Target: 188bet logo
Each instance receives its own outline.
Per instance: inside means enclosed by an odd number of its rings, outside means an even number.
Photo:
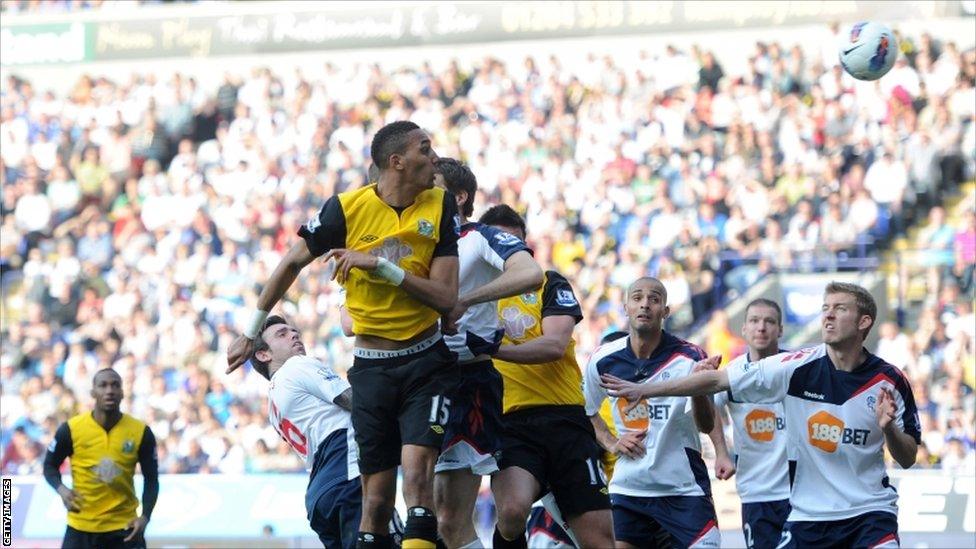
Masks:
[[[758,408],[751,411],[745,418],[746,430],[751,439],[761,442],[771,442],[777,430],[783,430],[785,427],[785,420],[776,416],[774,412],[764,409]]]
[[[844,422],[825,411],[820,411],[808,418],[808,437],[810,444],[825,452],[832,453],[836,451],[839,444],[852,444],[862,446],[866,444],[870,431],[865,429],[854,429],[845,427]]]

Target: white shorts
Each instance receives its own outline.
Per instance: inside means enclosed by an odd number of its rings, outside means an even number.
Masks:
[[[469,469],[474,475],[491,475],[499,470],[495,455],[481,453],[466,441],[461,440],[452,445],[448,449],[441,453],[435,465],[435,473],[457,470]]]

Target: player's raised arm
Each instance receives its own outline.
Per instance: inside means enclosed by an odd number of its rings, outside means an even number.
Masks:
[[[228,350],[228,364],[227,373],[233,372],[247,360],[253,350],[254,339],[262,328],[269,312],[284,295],[297,278],[302,269],[312,262],[315,258],[306,241],[301,241],[292,246],[272,273],[259,295],[256,309],[244,331],[231,345]]]
[[[886,444],[893,458],[902,468],[907,469],[913,466],[917,460],[918,441],[910,434],[906,433],[896,420],[898,416],[898,404],[894,394],[889,388],[881,388],[877,399],[876,412],[878,423],[882,430]]]
[[[724,370],[715,370],[721,358],[718,354],[697,364],[712,369],[704,371],[682,378],[659,383],[637,383],[623,380],[609,374],[602,374],[600,385],[606,389],[608,395],[623,398],[629,401],[628,411],[637,405],[641,399],[666,396],[694,396],[709,395],[729,389],[729,380],[728,373]]]

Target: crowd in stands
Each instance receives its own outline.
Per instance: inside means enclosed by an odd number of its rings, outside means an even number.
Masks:
[[[164,4],[196,2],[198,0],[120,0],[109,1],[103,0],[4,0],[0,5],[0,12],[9,14],[28,13],[41,13],[45,14],[72,11],[81,11],[111,8],[116,11],[120,9],[136,9],[142,6],[160,5]]]
[[[709,349],[742,349],[719,306],[770,272],[872,268],[894,238],[906,237],[926,250],[928,295],[919,318],[881,318],[879,353],[911,376],[923,418],[926,466],[975,469],[973,265],[976,254],[976,217],[940,208],[971,175],[976,145],[976,52],[925,35],[902,38],[903,53],[889,75],[877,83],[854,82],[836,63],[835,50],[805,51],[789,44],[756,43],[745,74],[727,74],[713,53],[692,47],[643,52],[635,65],[593,54],[585,64],[564,65],[557,56],[453,64],[439,71],[422,62],[390,72],[362,63],[228,73],[220,86],[205,89],[191,74],[134,73],[122,81],[87,75],[63,89],[40,89],[13,74],[0,84],[0,264],[3,292],[0,415],[3,474],[41,473],[41,457],[58,424],[93,403],[89,393],[93,372],[111,365],[125,379],[125,410],[149,422],[158,439],[162,473],[300,471],[301,464],[266,421],[266,382],[248,367],[224,376],[226,348],[254,305],[259,287],[327,196],[365,184],[372,133],[389,121],[409,118],[433,133],[437,152],[469,163],[480,183],[475,216],[493,203],[509,203],[524,213],[536,259],[568,276],[582,301],[585,317],[575,332],[582,361],[608,331],[623,326],[623,286],[644,273],[659,277],[667,288],[672,311],[667,328],[680,334],[705,321]],[[306,334],[309,351],[343,369],[351,363],[351,340],[341,336],[336,287],[327,279],[328,267],[319,261],[302,273],[282,310]],[[928,215],[929,222],[918,232],[908,230]]]

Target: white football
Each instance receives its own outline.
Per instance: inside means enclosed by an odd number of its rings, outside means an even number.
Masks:
[[[893,66],[898,54],[898,44],[893,32],[885,25],[874,22],[860,22],[855,24],[841,42],[839,52],[839,59],[842,66],[850,75],[857,79],[870,81],[879,79],[887,73]]]

